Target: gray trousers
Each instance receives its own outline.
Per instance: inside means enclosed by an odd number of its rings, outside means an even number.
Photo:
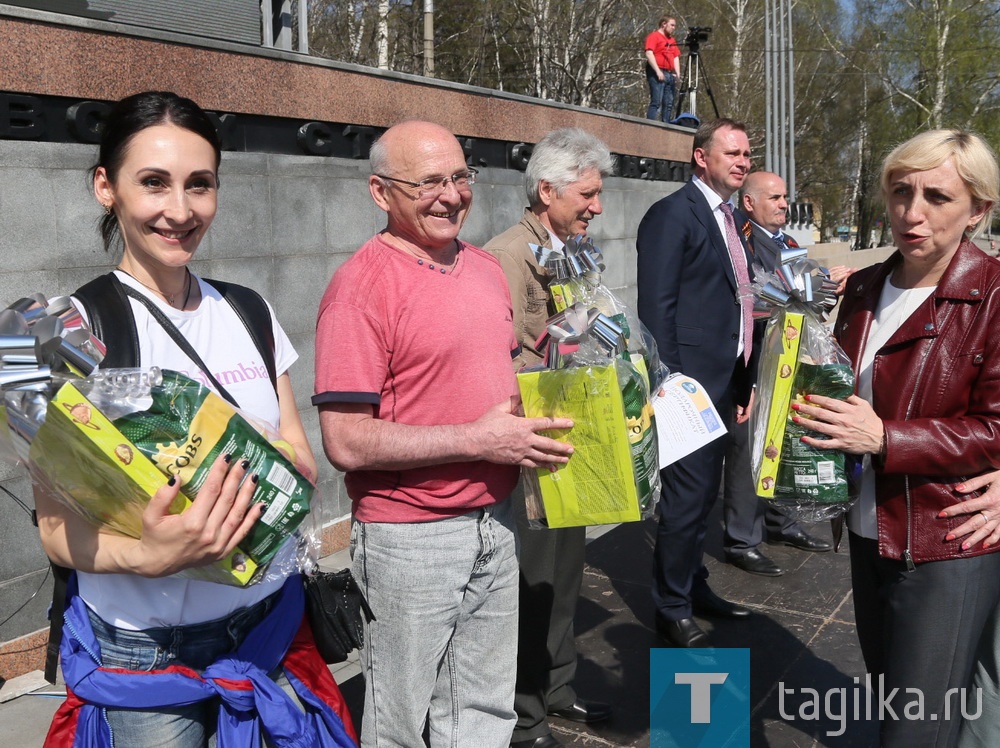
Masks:
[[[973,688],[981,689],[982,699],[982,712],[977,718],[962,721],[958,744],[959,748],[977,748],[1000,745],[1000,610],[995,610],[987,626],[987,630],[980,641],[975,672],[973,680]]]
[[[516,526],[509,500],[456,517],[417,523],[352,522],[352,572],[377,618],[365,625],[365,645],[359,656],[365,679],[365,698],[361,732],[361,748],[412,748],[422,745],[425,722],[434,748],[507,748],[515,721],[513,703],[516,660],[517,592]]]
[[[801,531],[795,520],[758,498],[755,492],[751,468],[749,422],[732,426],[730,442],[725,458],[723,498],[724,534],[724,549],[727,556],[740,555],[756,548],[765,540],[765,534],[776,537]]]
[[[885,748],[950,748],[956,745],[964,711],[970,715],[976,711],[976,696],[971,687],[981,645],[995,656],[995,629],[987,626],[1000,598],[1000,553],[918,564],[914,571],[908,571],[905,562],[879,557],[876,541],[850,534],[852,582],[857,630],[866,666],[874,681],[883,674],[886,693],[900,689],[891,703],[896,719],[887,714],[881,725],[881,745]],[[923,719],[908,718],[905,712],[916,697],[913,689],[919,689],[923,702]],[[996,746],[996,740],[968,745]],[[983,708],[986,715],[988,694],[983,693]],[[991,735],[998,735],[1000,727],[994,723]],[[995,717],[1000,710],[994,705],[992,711]]]

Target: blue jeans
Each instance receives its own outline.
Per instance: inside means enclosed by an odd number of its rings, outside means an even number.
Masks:
[[[517,639],[518,572],[515,523],[509,499],[499,504],[457,517],[421,523],[353,523],[351,543],[353,574],[366,595],[377,620],[367,625],[361,660],[365,678],[365,701],[360,745],[381,748],[423,746],[422,731],[427,718],[432,748],[507,748],[515,724],[514,699]]]
[[[648,65],[645,70],[650,91],[650,102],[647,112],[646,119],[669,121],[673,118],[672,111],[676,90],[676,76],[672,73],[664,71],[664,80],[660,81],[653,70]]]
[[[115,628],[88,610],[91,625],[100,645],[102,666],[144,671],[158,670],[173,665],[183,665],[199,671],[205,669],[221,656],[234,650],[270,610],[277,598],[276,593],[228,618],[191,625],[134,631]],[[213,742],[219,702],[214,699],[174,708],[149,711],[105,709],[105,713],[116,747],[133,746],[173,748],[204,748]]]

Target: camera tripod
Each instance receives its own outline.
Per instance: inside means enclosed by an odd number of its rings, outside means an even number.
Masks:
[[[689,113],[697,117],[697,95],[699,84],[699,79],[703,80],[706,92],[711,102],[716,118],[720,118],[720,114],[710,83],[707,70],[701,62],[698,44],[689,42],[685,45],[689,47],[689,54],[683,84],[678,93],[676,104],[676,110],[678,115],[685,112],[684,108],[685,100],[690,99]]]

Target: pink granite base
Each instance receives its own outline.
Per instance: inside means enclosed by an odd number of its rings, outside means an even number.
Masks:
[[[321,544],[321,556],[325,557],[348,547],[350,539],[350,520],[345,519],[327,526],[323,529]]]
[[[37,670],[44,670],[46,647],[48,639],[48,629],[44,629],[5,643],[0,646],[0,678],[7,680]]]
[[[633,117],[512,96],[490,90],[446,84],[434,79],[395,75],[374,69],[361,69],[310,56],[289,59],[261,50],[259,54],[206,48],[0,16],[0,88],[7,91],[83,99],[114,100],[142,90],[171,90],[191,98],[209,110],[386,127],[408,118],[425,118],[439,123],[458,135],[512,142],[536,142],[554,128],[578,125],[602,139],[614,153],[686,162],[691,156],[692,133]]]

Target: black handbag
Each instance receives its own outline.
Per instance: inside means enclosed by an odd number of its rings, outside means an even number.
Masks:
[[[318,651],[328,665],[343,662],[351,651],[362,648],[364,641],[362,612],[369,623],[376,620],[371,608],[349,570],[345,568],[337,572],[320,572],[305,577],[306,610]]]

